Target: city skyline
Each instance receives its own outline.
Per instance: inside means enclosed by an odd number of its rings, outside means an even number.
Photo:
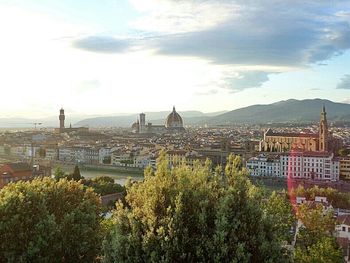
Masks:
[[[350,3],[343,1],[310,1],[306,3],[291,1],[262,1],[257,3],[242,1],[214,0],[208,1],[134,0],[106,1],[102,4],[98,1],[40,1],[10,1],[0,0],[0,27],[2,34],[0,45],[0,85],[3,98],[0,108],[2,117],[22,116],[45,117],[56,115],[57,109],[63,107],[73,114],[100,115],[117,113],[167,110],[174,104],[180,111],[193,110],[211,112],[235,109],[256,104],[265,104],[290,99],[326,98],[333,101],[350,103],[350,51]]]

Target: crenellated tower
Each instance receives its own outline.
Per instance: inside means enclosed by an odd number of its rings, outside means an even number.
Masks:
[[[59,120],[60,122],[60,126],[59,129],[60,127],[60,132],[63,132],[65,128],[65,117],[64,110],[62,107],[60,110]]]
[[[329,150],[328,143],[328,127],[326,113],[325,106],[323,105],[320,118],[319,137],[319,151],[325,152]]]

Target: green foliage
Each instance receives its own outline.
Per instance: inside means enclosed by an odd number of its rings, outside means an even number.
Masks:
[[[295,253],[295,262],[305,263],[308,262],[325,262],[323,263],[343,262],[342,252],[336,242],[335,237],[332,236],[336,223],[332,210],[324,211],[322,204],[315,205],[303,204],[298,207],[297,216],[302,222],[303,226],[301,226],[297,237],[297,241]]]
[[[0,191],[0,262],[93,262],[99,252],[101,239],[100,222],[100,198],[90,189],[84,189],[83,185],[77,182],[63,179],[57,182],[49,178],[37,179],[30,182],[20,182],[8,185]]]
[[[345,148],[341,148],[338,153],[339,153],[340,156],[346,156],[350,155],[350,149]]]
[[[302,222],[303,226],[301,226],[297,237],[297,246],[302,249],[306,252],[307,248],[311,246],[316,244],[321,238],[331,236],[334,230],[336,224],[336,220],[333,216],[333,210],[324,211],[323,205],[319,204],[315,206],[312,204],[303,204],[298,207],[297,215],[298,219]]]
[[[39,157],[44,158],[46,157],[46,150],[44,148],[40,148],[39,147],[38,152]]]
[[[111,156],[107,156],[103,158],[103,164],[111,164]]]
[[[80,173],[80,169],[79,169],[78,165],[75,165],[75,167],[73,173],[66,178],[76,181],[80,181],[79,180],[83,179],[83,178]]]
[[[275,232],[279,234],[276,235],[283,241],[290,242],[292,238],[290,231],[292,227],[296,221],[296,219],[293,213],[293,209],[288,197],[287,193],[277,194],[276,192],[272,192],[272,193],[265,205],[265,210],[267,217],[271,217],[271,221],[275,222],[273,227]]]
[[[261,204],[262,196],[257,188],[251,184],[246,173],[241,170],[241,162],[239,157],[230,156],[224,175],[218,169],[213,175],[210,162],[203,165],[197,164],[192,168],[182,163],[170,168],[166,157],[163,152],[159,158],[156,171],[147,168],[144,182],[129,184],[127,190],[126,203],[119,202],[113,216],[113,225],[104,242],[103,248],[104,254],[104,262],[269,262],[288,262],[289,258],[282,247],[281,239],[277,236],[279,232],[274,229],[275,218],[267,216]]]
[[[116,193],[124,192],[125,188],[119,184],[115,183],[113,178],[106,176],[100,176],[95,178],[87,180],[82,180],[83,184],[89,187],[92,187],[95,192],[101,195],[106,195]]]
[[[327,201],[331,203],[333,207],[338,208],[346,209],[350,209],[350,193],[344,193],[340,192],[333,188],[327,187],[329,188],[321,188],[317,186],[311,187],[313,188],[305,189],[303,186],[299,185],[298,188],[292,190],[292,196],[299,196],[306,197],[307,200],[314,200],[316,195],[317,196],[322,196],[327,197]]]
[[[55,180],[59,181],[59,180],[67,177],[67,176],[60,166],[57,166],[54,172],[54,176]]]
[[[294,261],[297,263],[342,263],[344,262],[343,258],[342,251],[338,246],[334,237],[323,237],[317,241],[313,244],[303,250],[300,247],[296,248]]]
[[[120,163],[127,165],[127,164],[131,165],[134,164],[134,160],[129,159],[127,160],[121,160]]]

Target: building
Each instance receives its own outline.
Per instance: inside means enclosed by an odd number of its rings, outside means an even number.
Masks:
[[[264,138],[260,143],[260,151],[267,152],[284,152],[292,150],[313,151],[318,151],[325,152],[330,151],[334,153],[338,152],[342,145],[342,141],[334,137],[329,133],[328,128],[326,113],[325,107],[323,105],[321,113],[319,127],[319,133],[281,133],[272,131],[272,129],[268,129],[264,134]]]
[[[176,112],[175,107],[173,107],[173,111],[167,116],[165,123],[165,125],[154,125],[151,123],[146,124],[146,120],[144,112],[139,115],[139,119],[134,123],[133,123],[131,127],[134,133],[156,133],[160,134],[167,133],[180,133],[185,132],[185,128],[183,126],[183,121],[181,116]]]
[[[60,109],[59,120],[59,128],[57,128],[54,130],[58,133],[69,133],[74,132],[83,133],[87,133],[89,132],[89,128],[87,127],[77,127],[73,128],[70,124],[70,127],[68,128],[65,127],[65,113],[63,108]]]
[[[281,155],[280,159],[281,165],[281,176],[290,178],[301,179],[321,180],[338,181],[339,179],[339,160],[334,157],[333,153],[323,152],[301,152],[293,151],[289,153]]]
[[[337,239],[338,244],[340,245],[343,251],[344,258],[346,262],[349,262],[350,250],[350,215],[342,215],[337,217],[337,224],[335,230],[335,235]]]
[[[260,156],[250,158],[247,162],[246,166],[251,176],[267,176],[280,177],[280,160],[279,156],[274,156],[268,157],[263,154],[258,155]]]
[[[38,177],[42,177],[51,176],[51,166],[38,165],[34,165],[32,169],[28,163],[22,162],[16,162],[14,163],[10,163],[4,164],[0,166],[0,188],[4,187],[6,185],[11,182],[23,181],[27,181]]]
[[[33,172],[30,166],[26,163],[19,162],[17,163],[11,163],[5,164],[0,167],[0,188],[4,187],[7,184],[11,182],[15,182],[21,180],[28,180],[32,178]]]
[[[293,151],[279,155],[275,155],[267,156],[263,154],[259,155],[259,156],[248,159],[246,166],[251,176],[268,176],[301,179],[321,180],[330,181],[338,181],[339,179],[340,170],[339,159],[335,158],[334,157],[333,153],[323,152],[314,152]]]
[[[340,178],[343,180],[350,180],[350,157],[342,157],[339,159],[340,165]]]

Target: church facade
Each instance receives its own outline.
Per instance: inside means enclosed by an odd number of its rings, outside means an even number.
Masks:
[[[260,143],[260,151],[267,152],[286,152],[291,150],[295,150],[313,152],[319,151],[322,152],[331,152],[336,153],[340,149],[342,145],[342,141],[333,137],[328,130],[327,116],[326,111],[324,105],[321,112],[319,127],[319,133],[280,133],[272,131],[272,129],[268,129],[264,134],[264,138]]]
[[[154,125],[151,123],[147,123],[146,125],[146,117],[144,113],[139,114],[139,119],[131,126],[133,133],[180,133],[185,132],[185,128],[183,126],[183,121],[181,115],[176,112],[175,107],[173,107],[173,111],[167,116],[165,123],[165,125]]]

